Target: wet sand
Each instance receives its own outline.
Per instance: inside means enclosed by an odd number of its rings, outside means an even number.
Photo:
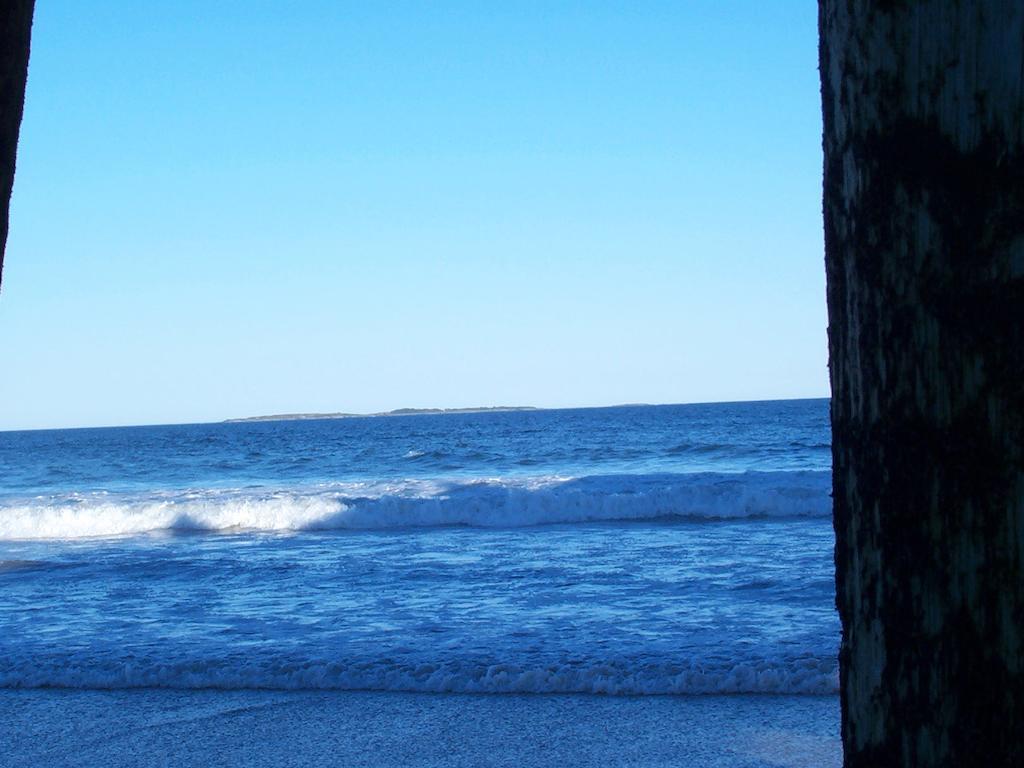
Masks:
[[[698,766],[702,768],[830,767],[841,765],[838,698],[831,696],[755,696],[611,697],[568,695],[467,695],[372,692],[4,690],[0,692],[0,764],[6,768],[80,766],[257,766],[374,766],[514,766],[518,767]]]

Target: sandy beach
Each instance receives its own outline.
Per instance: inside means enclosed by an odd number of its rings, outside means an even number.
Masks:
[[[841,765],[838,699],[830,696],[753,696],[615,697],[552,695],[464,695],[357,692],[189,691],[144,690],[126,691],[4,690],[0,692],[0,738],[3,766],[205,766],[431,766],[699,766],[706,768],[828,767]]]

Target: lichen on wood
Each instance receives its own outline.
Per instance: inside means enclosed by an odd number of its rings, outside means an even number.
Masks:
[[[825,165],[824,208],[832,402],[837,604],[842,621],[841,690],[844,746],[847,766],[1024,765],[1024,267],[1024,3],[1004,0],[865,2],[822,0],[819,11]]]

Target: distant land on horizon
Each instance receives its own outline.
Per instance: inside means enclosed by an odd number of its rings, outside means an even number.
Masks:
[[[652,408],[672,406],[719,405],[814,400],[826,400],[830,398],[820,397],[780,397],[752,400],[698,401],[678,403],[660,403],[638,402],[603,405],[561,406],[557,407],[537,406],[500,406],[461,408],[401,408],[389,411],[371,413],[331,412],[327,413],[301,412],[229,418],[211,421],[198,421],[85,425],[54,427],[35,427],[16,429],[0,428],[0,432],[45,431],[83,429],[116,429],[140,427],[174,426],[218,423],[223,424],[274,421],[326,420],[352,418],[371,418],[393,416],[512,412],[535,412],[557,410],[585,410],[619,408]]]
[[[531,406],[487,406],[483,407],[449,408],[401,408],[383,412],[365,413],[342,412],[320,413],[287,413],[224,419],[221,423],[236,423],[270,421],[315,420],[422,415],[480,413],[497,412],[519,412],[557,410],[563,409]],[[766,400],[734,401],[721,401],[697,403],[660,404],[644,403],[626,403],[604,406],[585,406],[585,408],[594,408],[655,407],[659,405],[723,405],[737,403],[774,402],[789,400],[828,400],[827,396],[815,398],[777,398]]]
[[[400,408],[385,412],[369,413],[351,413],[345,412],[323,413],[302,413],[266,415],[225,419],[223,423],[233,423],[265,421],[316,420],[355,418],[438,414],[457,414],[487,412],[524,411],[534,411],[543,409],[531,406],[491,406],[489,407],[452,408]]]

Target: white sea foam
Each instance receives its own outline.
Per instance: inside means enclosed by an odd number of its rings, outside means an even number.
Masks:
[[[132,534],[161,530],[227,531],[234,529],[261,530],[299,530],[329,518],[343,508],[336,500],[317,496],[279,495],[259,497],[210,495],[205,497],[190,496],[140,499],[99,496],[39,501],[0,508],[0,540],[35,539],[65,539]]]
[[[808,656],[794,659],[717,661],[710,663],[628,665],[621,662],[583,664],[563,662],[533,667],[514,664],[489,664],[458,662],[396,664],[383,662],[341,663],[319,661],[261,662],[240,658],[163,664],[138,660],[43,663],[0,666],[0,688],[55,687],[97,689],[152,688],[195,689],[369,690],[384,691],[471,693],[580,693],[614,695],[657,695],[754,693],[773,694],[833,694],[839,690],[836,660]]]
[[[293,491],[205,490],[144,495],[92,494],[12,500],[0,503],[0,540],[74,538],[134,534],[162,530],[225,531],[284,531],[445,526],[504,527],[624,520],[649,520],[668,517],[721,518],[824,516],[830,515],[830,477],[827,471],[766,472],[592,476],[577,478],[551,477],[478,479],[457,481],[411,480],[392,483],[346,483]]]

